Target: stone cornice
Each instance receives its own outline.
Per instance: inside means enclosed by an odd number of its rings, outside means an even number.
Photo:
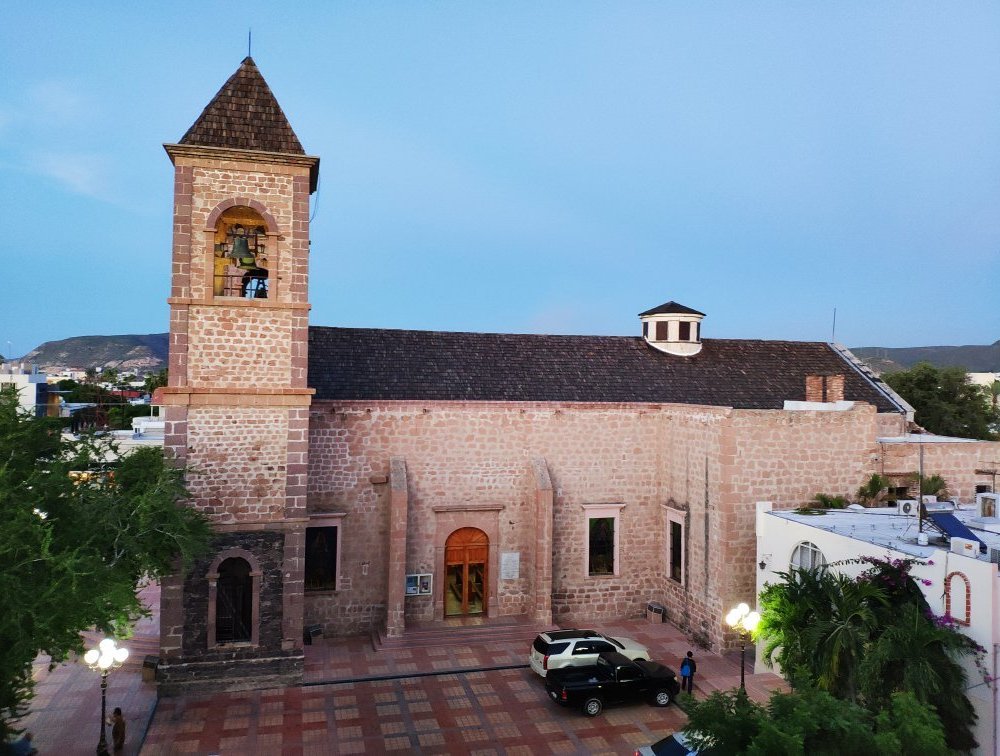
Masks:
[[[458,504],[444,504],[431,507],[435,513],[463,512],[470,511],[502,511],[506,506],[501,504],[479,503],[462,503]]]
[[[167,301],[169,305],[184,306],[227,307],[244,307],[268,309],[311,310],[311,304],[307,302],[285,302],[268,299],[251,299],[236,297],[217,297],[207,298],[169,297]]]
[[[320,160],[319,156],[298,155],[251,150],[165,143],[163,146],[173,164],[179,158],[229,160],[229,161],[249,163],[265,163],[279,165],[295,165],[310,169],[310,192],[315,192],[318,180],[318,171]]]
[[[271,389],[252,387],[241,388],[235,387],[163,387],[162,392],[162,406],[256,406],[306,407],[310,405],[314,389],[308,388],[293,388]]]

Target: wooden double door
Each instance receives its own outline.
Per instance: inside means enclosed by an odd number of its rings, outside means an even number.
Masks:
[[[444,603],[446,616],[471,615],[487,614],[488,582],[489,542],[487,534],[477,528],[465,527],[455,531],[447,538],[445,550],[445,560]]]

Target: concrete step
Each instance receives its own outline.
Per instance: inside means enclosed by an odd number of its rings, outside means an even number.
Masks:
[[[538,633],[553,629],[556,627],[533,624],[523,621],[513,621],[474,625],[450,624],[446,622],[407,628],[402,637],[392,638],[385,637],[383,629],[373,633],[373,647],[377,650],[387,650],[449,646],[482,646],[494,644],[523,643],[526,649]]]

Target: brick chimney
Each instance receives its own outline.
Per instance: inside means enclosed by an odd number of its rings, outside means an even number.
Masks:
[[[844,400],[844,377],[841,373],[834,375],[806,375],[805,401],[812,402],[835,402]]]

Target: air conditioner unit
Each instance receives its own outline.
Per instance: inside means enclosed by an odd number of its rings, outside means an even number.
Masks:
[[[919,508],[917,500],[903,499],[897,501],[897,512],[899,516],[919,517]]]
[[[1000,565],[1000,548],[989,548],[990,562],[996,564]]]
[[[951,552],[971,557],[972,558],[978,558],[979,552],[978,543],[974,540],[957,537],[952,537],[950,545]]]

